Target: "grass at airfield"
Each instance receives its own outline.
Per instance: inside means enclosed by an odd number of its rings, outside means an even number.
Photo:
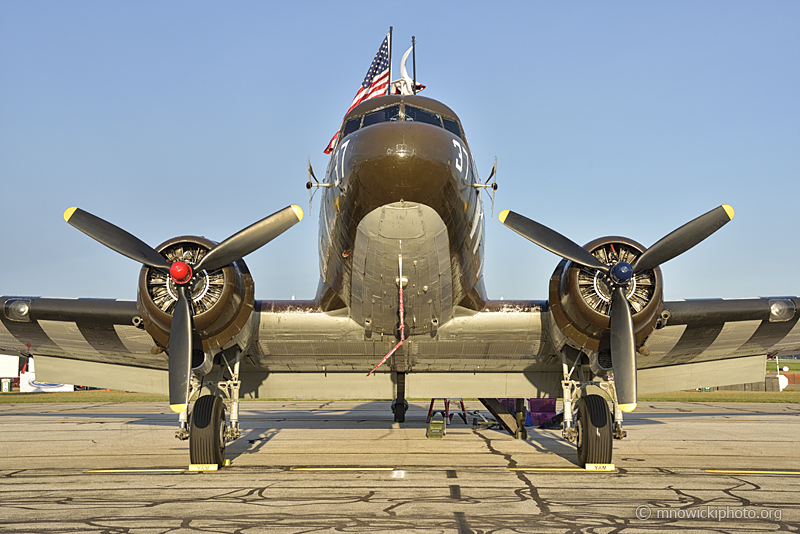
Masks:
[[[781,369],[785,366],[789,367],[789,373],[800,373],[800,361],[794,360],[779,360],[779,364]],[[766,367],[767,372],[776,372],[776,366],[775,361],[768,361]]]
[[[786,389],[781,392],[737,391],[714,391],[710,392],[694,391],[685,391],[648,395],[639,395],[638,403],[647,402],[735,402],[758,403],[800,403],[800,389]]]
[[[95,390],[79,390],[81,391],[67,392],[23,393],[17,391],[0,394],[0,403],[6,404],[13,403],[53,403],[76,402],[110,402],[114,403],[121,402],[168,402],[168,397],[159,395],[119,391]]]

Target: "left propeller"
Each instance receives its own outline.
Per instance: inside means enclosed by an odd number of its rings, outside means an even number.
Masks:
[[[65,221],[102,244],[117,252],[149,267],[168,272],[177,289],[177,302],[173,313],[168,350],[169,356],[169,388],[170,406],[173,411],[179,413],[185,410],[188,404],[193,344],[194,321],[190,293],[190,283],[200,272],[216,270],[239,260],[263,246],[303,219],[303,211],[299,206],[291,205],[271,215],[232,235],[213,248],[194,265],[181,261],[170,263],[157,251],[130,233],[104,220],[76,207],[68,208],[64,214]]]
[[[551,229],[514,212],[507,210],[500,213],[499,220],[505,225],[534,243],[570,261],[603,272],[612,291],[609,315],[610,347],[617,398],[621,409],[626,412],[635,410],[637,402],[637,375],[635,330],[631,309],[625,292],[635,274],[654,268],[687,251],[714,233],[733,218],[734,212],[730,205],[722,205],[687,223],[665,236],[640,255],[630,264],[624,261],[616,261],[610,264],[603,264],[591,253],[568,238]]]

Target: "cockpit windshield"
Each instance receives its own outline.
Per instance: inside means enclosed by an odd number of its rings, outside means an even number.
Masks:
[[[396,105],[369,113],[364,116],[362,127],[365,127],[382,122],[395,121],[400,120],[400,105]]]
[[[443,118],[444,128],[460,138],[461,138],[461,134],[459,126],[457,121],[451,119]]]
[[[405,107],[405,121],[411,121],[422,122],[428,124],[436,125],[442,127],[441,118],[438,114],[407,105]]]
[[[457,120],[445,118],[434,112],[408,105],[396,105],[373,111],[362,116],[352,118],[346,121],[342,133],[343,138],[360,129],[375,124],[392,121],[414,121],[441,127],[461,138],[461,132]]]

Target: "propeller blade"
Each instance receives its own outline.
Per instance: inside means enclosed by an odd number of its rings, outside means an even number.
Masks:
[[[169,397],[170,407],[174,412],[179,413],[185,410],[188,404],[189,388],[193,346],[192,332],[193,328],[192,309],[186,285],[176,285],[178,293],[177,303],[173,313],[169,344]]]
[[[632,266],[634,273],[654,268],[672,259],[693,247],[711,235],[731,220],[734,215],[734,209],[729,205],[721,205],[675,230],[655,243],[633,262]]]
[[[210,251],[200,261],[195,268],[197,272],[204,270],[213,271],[240,259],[263,246],[287,230],[302,219],[303,211],[299,206],[291,205],[255,223],[231,236]]]
[[[168,271],[170,266],[166,259],[151,247],[128,232],[104,220],[76,207],[71,207],[64,212],[65,221],[95,240],[117,252],[147,266]]]
[[[613,292],[610,315],[610,346],[616,393],[620,409],[624,412],[632,412],[637,406],[637,369],[634,326],[630,307],[622,287],[617,287]]]
[[[504,210],[499,215],[499,220],[503,224],[534,243],[566,259],[587,267],[599,270],[605,273],[609,273],[609,267],[601,262],[585,249],[566,237],[551,229],[512,211]]]

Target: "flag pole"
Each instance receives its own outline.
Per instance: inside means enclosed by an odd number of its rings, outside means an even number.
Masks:
[[[387,90],[387,95],[391,95],[391,77],[392,71],[391,67],[392,63],[392,33],[394,27],[390,26],[389,31],[389,76]]]
[[[413,74],[413,86],[412,91],[415,95],[417,91],[416,78],[416,74],[415,51],[415,36],[412,36],[412,52]]]

